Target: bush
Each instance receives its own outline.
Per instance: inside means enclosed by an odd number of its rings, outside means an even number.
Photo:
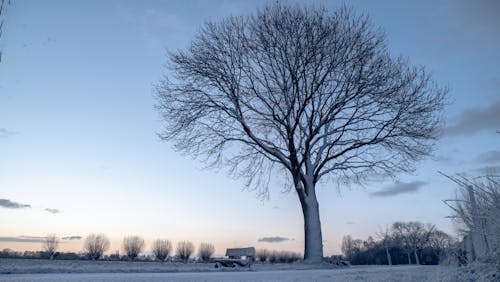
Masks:
[[[208,243],[201,243],[199,247],[199,257],[201,261],[205,262],[209,261],[211,256],[214,254],[215,250],[214,246],[212,244]]]
[[[152,251],[157,260],[161,261],[165,261],[165,260],[170,254],[172,249],[172,245],[170,241],[166,240],[159,239],[154,241],[152,247]]]
[[[72,252],[60,252],[62,253],[58,253],[57,258],[59,260],[77,260],[82,259],[82,256],[76,253]]]
[[[177,255],[181,261],[187,262],[194,251],[194,244],[189,241],[182,241],[177,244]]]

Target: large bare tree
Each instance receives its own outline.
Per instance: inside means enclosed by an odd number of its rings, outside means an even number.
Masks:
[[[358,16],[346,7],[330,12],[322,8],[276,4],[263,8],[252,15],[227,18],[217,22],[207,22],[196,36],[187,50],[170,53],[168,63],[171,72],[157,86],[158,108],[165,122],[165,129],[160,138],[175,142],[175,147],[182,152],[204,157],[208,164],[227,164],[234,175],[246,177],[248,186],[257,187],[262,194],[268,195],[269,177],[272,172],[286,172],[290,188],[295,190],[304,215],[305,244],[304,259],[310,262],[321,262],[323,253],[321,226],[315,185],[329,176],[341,183],[364,180],[368,176],[378,174],[394,176],[398,172],[413,171],[415,162],[429,153],[441,125],[441,111],[447,89],[439,88],[423,68],[410,66],[406,59],[390,57],[384,33],[378,28],[374,28],[366,16]]]

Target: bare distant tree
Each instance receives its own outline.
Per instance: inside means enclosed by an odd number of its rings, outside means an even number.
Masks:
[[[358,239],[352,239],[351,235],[347,235],[343,237],[341,247],[342,252],[347,259],[352,259],[356,253],[360,252],[363,243],[362,240]]]
[[[393,238],[392,238],[390,229],[387,227],[384,229],[380,228],[380,231],[375,235],[379,238],[385,249],[388,265],[392,265],[392,260],[391,255],[389,250],[392,246],[394,242]]]
[[[442,260],[447,251],[451,249],[454,242],[453,238],[448,234],[440,230],[433,230],[430,234],[428,244],[429,246],[434,252],[439,259],[440,260]]]
[[[98,259],[109,249],[110,243],[109,239],[103,234],[91,234],[86,237],[86,238],[84,242],[84,248],[83,246],[84,251],[90,259],[94,260]]]
[[[43,243],[43,251],[46,252],[50,259],[53,259],[60,242],[60,239],[56,236],[57,235],[52,233],[47,235]]]
[[[395,176],[399,172],[408,172],[414,170],[414,163],[430,153],[441,126],[441,114],[447,90],[438,87],[422,67],[412,67],[404,58],[392,58],[389,54],[384,33],[372,25],[366,16],[358,16],[345,7],[331,13],[322,8],[294,6],[279,3],[264,8],[249,16],[227,18],[218,22],[207,22],[186,51],[175,52],[170,55],[168,63],[173,75],[157,85],[158,109],[166,123],[161,139],[174,141],[176,149],[197,156],[203,156],[209,165],[227,164],[234,176],[246,177],[247,185],[255,187],[267,198],[270,175],[273,171],[286,173],[290,189],[294,189],[301,205],[304,218],[305,261],[319,263],[323,257],[323,242],[316,190],[316,184],[330,176],[340,183],[360,182],[374,174]]]
[[[215,250],[214,246],[212,244],[208,243],[201,243],[198,251],[199,257],[201,261],[205,262],[209,261],[212,255],[214,254]]]
[[[143,249],[145,244],[144,239],[138,236],[128,236],[124,238],[123,243],[123,248],[126,254],[129,258],[130,259],[134,260],[139,254]]]
[[[177,251],[176,249],[177,255],[182,261],[187,262],[192,254],[194,253],[194,244],[189,241],[182,241],[177,244]]]
[[[156,258],[160,261],[165,261],[165,260],[170,254],[172,250],[172,246],[171,241],[167,240],[158,239],[153,242],[152,247],[152,251]]]
[[[410,256],[413,252],[416,264],[420,264],[418,253],[419,250],[429,243],[430,236],[435,229],[434,225],[429,224],[425,225],[423,223],[414,221],[408,222],[395,222],[392,226],[392,231],[396,238],[400,240],[400,242],[405,250],[407,254],[408,260],[408,264],[411,264],[411,260]]]

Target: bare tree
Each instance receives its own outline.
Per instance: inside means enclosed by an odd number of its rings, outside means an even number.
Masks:
[[[471,236],[474,253],[470,258],[480,260],[494,260],[500,262],[500,231],[500,176],[492,172],[488,175],[473,178],[459,175],[453,176],[442,174],[460,186],[458,192],[457,199],[444,201],[452,209],[453,213],[452,217],[458,225],[462,235],[466,235]]]
[[[407,255],[408,263],[409,264],[411,264],[411,259],[412,247],[410,239],[408,233],[407,235],[407,231],[406,224],[403,222],[394,222],[392,226],[392,230],[394,237],[394,238],[398,243],[405,251]]]
[[[182,241],[177,244],[177,255],[182,261],[187,262],[194,251],[194,244],[189,241]]]
[[[152,249],[152,251],[156,258],[160,261],[165,261],[165,260],[170,254],[172,250],[172,246],[171,241],[167,240],[158,239],[153,242]]]
[[[359,253],[362,248],[362,244],[363,244],[362,240],[358,239],[352,239],[351,235],[347,235],[343,237],[341,247],[342,252],[347,259],[352,259],[356,253]]]
[[[128,236],[124,238],[123,243],[123,248],[126,254],[129,258],[129,259],[134,260],[139,254],[143,249],[145,244],[144,239],[138,236]]]
[[[429,224],[425,225],[423,223],[414,221],[408,222],[396,222],[392,225],[392,229],[395,236],[401,243],[403,247],[407,254],[408,260],[408,264],[411,264],[411,260],[410,256],[413,252],[416,264],[420,264],[420,260],[418,255],[418,251],[424,247],[429,241],[430,236],[435,229],[434,225]]]
[[[453,238],[448,234],[440,230],[433,230],[430,234],[428,244],[429,246],[434,252],[439,259],[441,261],[447,252],[451,250],[454,242]]]
[[[394,176],[399,172],[414,171],[414,162],[429,154],[441,126],[441,114],[447,90],[438,87],[424,69],[410,66],[406,59],[390,57],[384,33],[378,28],[374,28],[366,16],[358,16],[345,7],[330,13],[324,8],[293,6],[279,3],[259,10],[255,14],[242,17],[231,17],[218,22],[207,22],[186,51],[170,53],[168,64],[173,74],[157,84],[158,109],[166,123],[161,139],[174,141],[176,149],[202,158],[210,165],[226,164],[235,176],[247,178],[247,186],[258,188],[261,195],[268,196],[270,175],[274,172],[286,172],[290,190],[294,189],[301,205],[304,219],[305,261],[317,263],[323,258],[322,235],[316,189],[318,183],[331,177],[341,183],[361,182],[374,174]]]
[[[393,246],[393,241],[394,241],[391,235],[390,229],[387,227],[383,230],[379,226],[380,231],[375,235],[379,238],[385,249],[388,265],[392,265],[392,260],[389,249],[390,249],[391,246]]]
[[[208,243],[201,243],[198,251],[199,257],[201,261],[205,262],[209,261],[212,255],[214,254],[215,250],[214,246],[212,244]]]
[[[53,259],[60,242],[60,239],[53,233],[46,235],[44,242],[43,243],[43,251],[47,254],[50,259]]]
[[[84,251],[90,259],[94,260],[98,259],[109,249],[110,243],[109,239],[103,234],[91,234],[86,237],[86,238],[84,242],[84,248],[83,246]]]

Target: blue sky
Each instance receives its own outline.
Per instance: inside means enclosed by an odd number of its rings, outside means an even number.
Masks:
[[[112,239],[112,251],[119,249],[122,236],[137,234],[143,236],[148,243],[157,238],[167,238],[173,241],[190,240],[196,243],[206,241],[214,243],[218,253],[223,253],[225,247],[252,246],[301,251],[303,247],[302,214],[294,193],[282,194],[279,186],[272,187],[270,201],[261,201],[254,191],[245,191],[242,180],[231,179],[224,170],[203,170],[199,161],[175,152],[169,143],[160,142],[156,134],[162,129],[160,119],[154,108],[152,87],[165,72],[166,51],[186,48],[200,26],[207,20],[217,20],[230,15],[244,15],[263,5],[269,1],[17,1],[8,6],[3,36],[0,40],[3,56],[0,66],[0,198],[11,202],[0,202],[0,248],[39,249],[40,243],[16,243],[4,238],[22,236],[43,236],[50,232],[62,236],[85,236],[90,233],[103,232]],[[417,220],[434,223],[443,230],[453,233],[453,226],[446,217],[450,212],[441,200],[452,198],[456,187],[436,172],[455,173],[466,172],[480,174],[485,167],[500,167],[500,118],[500,30],[499,1],[351,1],[346,3],[361,13],[367,13],[374,24],[385,29],[391,53],[408,57],[413,64],[426,66],[440,84],[450,87],[449,105],[446,109],[447,130],[437,145],[434,156],[419,164],[416,173],[400,176],[398,184],[390,181],[368,183],[363,187],[339,187],[331,182],[318,187],[326,254],[339,253],[341,237],[347,234],[364,238],[396,220]],[[62,244],[63,250],[81,250],[81,240],[72,240]],[[290,239],[279,243],[258,242],[259,238],[277,236]],[[331,9],[339,7],[344,1],[314,1]]]

